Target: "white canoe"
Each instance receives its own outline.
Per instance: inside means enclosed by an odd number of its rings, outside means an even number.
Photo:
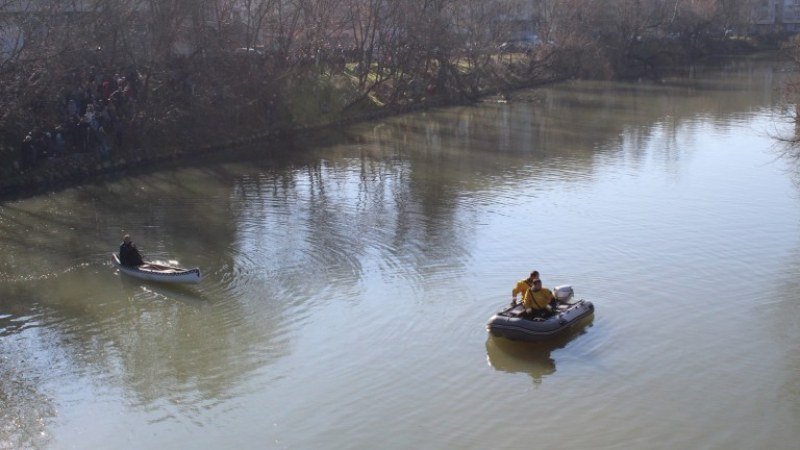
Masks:
[[[112,252],[112,260],[114,264],[120,272],[132,277],[143,280],[161,282],[179,284],[195,284],[201,282],[201,274],[199,268],[194,268],[190,269],[147,262],[140,266],[135,267],[123,266],[120,262],[118,255]]]

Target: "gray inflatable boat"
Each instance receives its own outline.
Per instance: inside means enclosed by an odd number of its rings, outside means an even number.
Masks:
[[[537,341],[550,338],[585,322],[585,320],[593,315],[594,307],[592,303],[586,300],[579,300],[572,303],[568,302],[575,296],[571,286],[564,285],[554,288],[553,292],[558,302],[553,312],[537,317],[530,317],[524,314],[524,308],[519,304],[510,306],[500,311],[491,317],[487,324],[487,329],[493,336],[500,336],[513,340]]]

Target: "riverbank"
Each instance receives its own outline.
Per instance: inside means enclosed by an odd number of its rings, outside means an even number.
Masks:
[[[337,120],[309,125],[298,125],[242,134],[237,130],[230,132],[217,142],[209,142],[197,145],[172,145],[155,148],[142,147],[125,150],[105,158],[94,152],[82,152],[61,156],[46,158],[35,167],[24,171],[16,167],[0,180],[0,200],[10,200],[57,191],[82,184],[132,173],[139,173],[182,165],[194,159],[211,157],[225,152],[227,157],[232,157],[252,151],[252,144],[259,144],[259,151],[276,146],[298,134],[320,132],[361,122],[375,121],[389,117],[440,107],[463,105],[477,102],[492,96],[509,96],[508,92],[501,93],[496,89],[487,89],[482,95],[473,99],[460,98],[456,100],[446,98],[442,96],[429,98],[420,101],[371,107],[360,113],[340,116]],[[546,85],[563,80],[559,78],[542,81],[519,82],[509,90]]]
[[[371,121],[432,108],[474,103],[493,96],[508,98],[513,90],[542,86],[562,81],[567,78],[550,73],[530,79],[519,78],[486,84],[472,96],[458,95],[431,95],[401,102],[383,104],[365,97],[360,107],[322,114],[323,108],[316,104],[312,107],[317,113],[295,114],[297,121],[265,124],[263,120],[232,128],[230,122],[216,127],[200,124],[200,118],[194,128],[184,129],[174,123],[165,123],[159,133],[170,136],[181,135],[187,137],[183,141],[172,139],[161,145],[128,145],[104,155],[94,151],[70,152],[44,158],[31,168],[22,171],[19,163],[7,168],[0,178],[0,199],[9,200],[56,191],[99,180],[184,165],[194,160],[223,155],[227,158],[234,158],[240,154],[252,154],[255,143],[261,155],[276,148],[297,134],[319,132],[359,122]],[[133,136],[132,141],[154,142],[159,139],[138,139]],[[5,152],[13,152],[17,150],[6,147]]]
[[[191,158],[200,157],[258,141],[275,142],[288,136],[266,133],[261,135],[254,135],[244,139],[233,139],[225,142],[190,147],[181,147],[161,148],[149,151],[143,148],[130,151],[115,157],[105,160],[90,152],[75,153],[70,155],[47,158],[34,168],[26,171],[19,171],[3,178],[0,182],[0,199],[8,200],[22,198],[76,186],[81,184],[119,175],[153,170],[159,167],[169,167],[186,161]]]

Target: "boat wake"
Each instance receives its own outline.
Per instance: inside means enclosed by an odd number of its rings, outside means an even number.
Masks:
[[[90,262],[81,262],[61,270],[44,273],[15,274],[3,272],[0,272],[0,283],[23,283],[53,280],[65,275],[83,270],[94,265]]]

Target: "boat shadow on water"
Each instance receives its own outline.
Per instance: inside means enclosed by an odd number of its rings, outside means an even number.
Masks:
[[[551,339],[531,342],[511,340],[489,334],[486,343],[487,361],[495,370],[510,373],[528,373],[535,384],[541,383],[543,379],[556,372],[556,363],[552,356],[552,352],[564,348],[571,342],[587,332],[592,325],[593,317],[587,317],[582,323]]]
[[[207,300],[206,296],[202,290],[198,289],[196,285],[173,284],[139,280],[126,276],[121,273],[117,273],[124,292],[129,298],[140,300],[146,298],[160,298],[174,300],[186,303],[192,303]]]

